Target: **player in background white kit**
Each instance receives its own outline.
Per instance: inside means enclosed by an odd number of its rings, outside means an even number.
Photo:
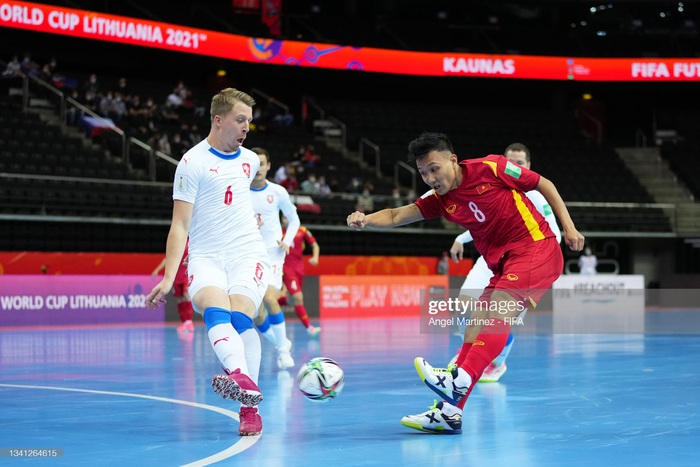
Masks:
[[[269,152],[263,148],[258,147],[250,149],[259,156],[260,166],[250,187],[250,194],[257,222],[265,244],[270,262],[270,281],[258,314],[254,321],[257,328],[278,350],[278,368],[284,370],[294,366],[294,361],[291,355],[291,341],[287,338],[284,314],[278,302],[282,284],[283,267],[286,255],[293,244],[294,238],[300,226],[300,220],[295,206],[292,202],[285,188],[266,179],[271,166]],[[289,222],[284,238],[280,219],[280,211],[285,215]]]
[[[487,286],[493,274],[486,264],[484,258],[480,256],[468,274],[460,291],[460,299],[464,301],[478,298]],[[508,338],[506,345],[500,355],[487,367],[479,380],[481,382],[497,382],[507,369],[505,362],[513,343],[513,334],[511,333]],[[535,207],[543,216],[556,236],[558,242],[561,242],[561,233],[554,214],[543,195],[537,189],[525,193]],[[518,165],[530,169],[531,161],[529,148],[520,143],[513,143],[506,148],[504,155],[507,159]],[[463,244],[473,241],[468,230],[457,236],[450,250],[451,256],[455,262],[463,258]],[[478,329],[468,327],[464,332],[474,333],[473,338],[478,334]]]
[[[173,216],[167,240],[164,276],[147,297],[149,309],[165,301],[164,296],[170,291],[189,236],[188,279],[194,309],[203,315],[210,342],[226,373],[213,377],[212,386],[219,396],[241,402],[239,435],[256,435],[262,432],[262,422],[256,406],[264,399],[257,385],[261,356],[260,337],[253,327],[253,318],[264,296],[269,279],[269,265],[265,245],[256,223],[250,196],[249,186],[258,170],[260,160],[256,153],[242,147],[252,120],[252,108],[255,102],[249,94],[227,87],[212,98],[210,111],[211,129],[207,137],[184,154],[176,170],[173,189]]]

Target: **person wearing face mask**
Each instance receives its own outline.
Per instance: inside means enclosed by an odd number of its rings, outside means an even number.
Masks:
[[[592,252],[591,247],[586,247],[583,254],[579,257],[578,264],[580,270],[580,274],[585,275],[595,275],[597,272],[597,257]]]

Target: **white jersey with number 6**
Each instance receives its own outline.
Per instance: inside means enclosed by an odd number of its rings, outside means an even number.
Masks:
[[[205,139],[189,150],[182,158],[176,170],[173,189],[173,199],[193,203],[194,205],[189,233],[189,252],[190,256],[232,253],[237,250],[255,248],[261,249],[261,256],[266,256],[261,235],[257,227],[249,191],[250,184],[259,167],[260,162],[258,154],[242,147],[233,154],[222,153],[211,147]]]

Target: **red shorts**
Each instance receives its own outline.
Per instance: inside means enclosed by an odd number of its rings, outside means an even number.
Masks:
[[[304,274],[303,273],[293,269],[291,270],[285,268],[283,272],[283,282],[290,294],[294,294],[302,291]]]
[[[173,295],[176,297],[183,297],[185,293],[186,293],[188,289],[188,285],[186,281],[181,283],[175,283],[173,286]]]
[[[500,260],[488,286],[481,295],[480,300],[490,300],[491,294],[496,290],[504,291],[523,303],[526,308],[535,308],[538,302],[562,273],[563,269],[563,257],[560,246],[555,237],[550,237],[528,246],[514,249],[507,252]]]

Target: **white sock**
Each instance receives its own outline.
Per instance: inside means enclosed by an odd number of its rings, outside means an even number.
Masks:
[[[248,375],[257,385],[259,376],[261,357],[261,342],[258,333],[253,329],[249,329],[240,334],[245,349],[244,353],[246,362],[248,367]]]
[[[280,322],[282,323],[271,324],[271,328],[274,335],[276,341],[276,345],[277,349],[289,349],[290,345],[286,335],[286,326],[285,321]]]
[[[238,368],[243,374],[248,374],[248,368],[246,362],[244,344],[242,339],[230,323],[215,325],[208,332],[209,339],[216,354],[224,368],[234,372]]]
[[[269,342],[275,346],[277,345],[277,343],[275,335],[272,329],[272,327],[269,327],[266,331],[262,332],[260,332]]]
[[[469,388],[472,384],[472,380],[471,376],[467,372],[467,371],[460,367],[458,367],[458,376],[454,379],[453,384],[458,388]]]
[[[461,414],[462,410],[458,407],[451,404],[446,401],[443,401],[442,412],[443,413],[448,416],[452,416],[456,414]]]

